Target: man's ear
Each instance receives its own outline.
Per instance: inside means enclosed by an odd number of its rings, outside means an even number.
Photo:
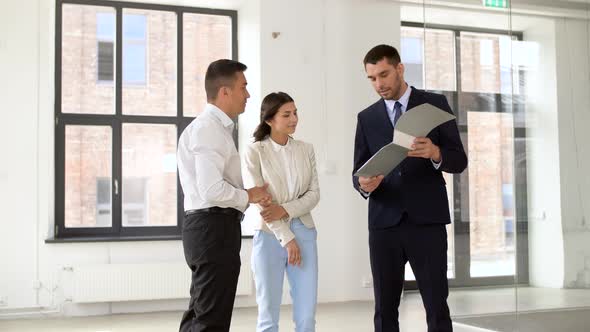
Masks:
[[[225,86],[221,86],[223,87],[220,87],[219,95],[221,95],[225,96],[229,95],[229,92],[227,87]]]

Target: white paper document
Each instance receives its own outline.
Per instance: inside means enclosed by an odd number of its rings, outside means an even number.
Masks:
[[[387,175],[407,157],[407,153],[411,150],[411,146],[416,137],[425,137],[435,128],[444,123],[455,119],[455,116],[430,104],[422,104],[411,109],[402,114],[399,118],[394,129],[393,141],[382,148],[369,159],[354,175],[368,177],[380,175]]]

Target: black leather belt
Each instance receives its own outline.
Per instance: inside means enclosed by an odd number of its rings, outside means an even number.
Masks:
[[[232,208],[210,207],[208,208],[198,209],[194,209],[185,211],[185,216],[187,217],[191,215],[199,214],[212,213],[216,214],[219,213],[234,216],[239,219],[243,218],[243,213],[233,208]]]

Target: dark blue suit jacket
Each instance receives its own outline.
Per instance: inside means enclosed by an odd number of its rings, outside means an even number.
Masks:
[[[451,222],[449,211],[448,199],[442,171],[449,173],[460,173],[467,167],[467,158],[459,134],[456,121],[449,121],[432,130],[427,136],[441,149],[442,163],[437,171],[429,159],[408,157],[400,165],[384,178],[380,186],[369,196],[369,229],[381,229],[391,227],[399,223],[405,213],[409,222],[417,224],[447,224]],[[385,102],[381,99],[358,114],[355,142],[353,174],[375,153],[393,140],[393,127],[387,113]],[[452,114],[452,110],[444,96],[413,88],[408,103],[407,111],[421,104],[428,103]],[[353,175],[353,184],[356,190],[360,192],[358,178]]]

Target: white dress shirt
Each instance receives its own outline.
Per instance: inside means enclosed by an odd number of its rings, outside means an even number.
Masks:
[[[273,151],[278,154],[281,161],[282,167],[287,184],[288,191],[290,200],[296,199],[296,187],[298,180],[296,165],[293,158],[293,153],[291,141],[290,137],[285,145],[281,145],[277,143],[269,137],[268,139],[271,143],[273,147]]]
[[[207,104],[204,111],[186,127],[179,139],[177,157],[179,176],[184,195],[184,211],[206,208],[215,206],[225,208],[234,208],[242,212],[248,207],[248,194],[243,188],[240,160],[232,135],[234,126],[233,120],[217,107],[211,104]]]
[[[391,120],[391,121],[393,125],[393,120],[395,116],[394,109],[395,103],[398,102],[401,104],[401,108],[402,114],[406,112],[407,110],[407,105],[408,105],[411,92],[411,87],[408,85],[405,92],[404,93],[400,98],[399,100],[384,100],[388,114],[388,115]]]

